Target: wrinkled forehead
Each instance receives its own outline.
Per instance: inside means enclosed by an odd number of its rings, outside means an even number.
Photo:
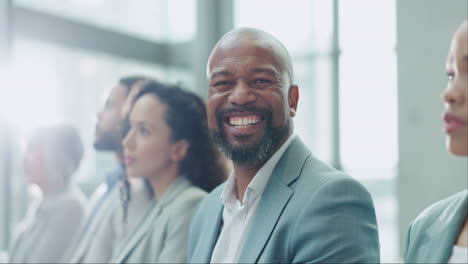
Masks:
[[[220,40],[220,41],[215,47],[208,61],[207,69],[208,77],[214,68],[218,67],[220,62],[235,58],[255,58],[264,63],[269,63],[278,70],[281,74],[286,73],[292,80],[292,66],[290,60],[289,55],[285,49],[278,41],[273,40],[268,37],[248,34],[237,34],[235,35],[229,35]]]
[[[259,41],[251,40],[241,40],[237,41],[232,41],[225,43],[220,43],[220,45],[217,45],[213,51],[210,59],[209,64],[215,64],[222,60],[226,58],[241,57],[248,57],[253,56],[271,60],[273,62],[280,64],[281,60],[275,52],[272,46],[268,45]]]

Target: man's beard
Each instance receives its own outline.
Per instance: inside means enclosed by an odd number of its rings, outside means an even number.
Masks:
[[[210,131],[214,141],[227,158],[231,159],[235,163],[245,165],[252,165],[254,166],[262,163],[268,160],[281,145],[290,132],[291,126],[290,120],[288,118],[286,125],[279,127],[273,127],[272,122],[272,112],[268,110],[254,108],[256,109],[249,109],[249,111],[263,114],[266,125],[264,134],[257,143],[251,146],[235,146],[229,142],[223,126],[224,114],[222,113],[216,113],[216,120],[219,131]],[[228,110],[223,112],[226,113],[231,112]]]
[[[120,143],[119,138],[116,138],[111,132],[103,133],[105,132],[101,133],[100,137],[95,139],[95,141],[93,145],[95,150],[100,151],[115,151],[119,149],[120,147]]]

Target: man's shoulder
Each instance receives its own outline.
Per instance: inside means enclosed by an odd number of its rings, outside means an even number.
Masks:
[[[289,206],[293,206],[301,210],[316,210],[322,208],[329,208],[353,206],[353,204],[360,204],[368,208],[373,208],[373,203],[371,195],[367,189],[358,181],[346,173],[336,169],[328,165],[311,155],[305,161],[299,175],[294,182],[291,182],[288,187],[294,192],[294,196],[291,200]]]
[[[361,185],[358,181],[354,179],[348,174],[342,171],[336,169],[330,166],[311,155],[305,161],[300,173],[300,177],[298,177],[296,185],[305,185],[313,189],[319,189],[329,184],[335,185],[338,184],[349,183]]]
[[[296,182],[313,183],[316,185],[323,181],[328,181],[341,178],[350,178],[349,175],[330,166],[316,157],[312,153],[310,149],[306,146],[298,136],[296,136],[291,143],[276,166],[274,173],[279,173],[286,183],[292,181]]]
[[[56,208],[57,207],[62,209],[58,211],[77,211],[84,212],[87,207],[88,200],[81,190],[76,186],[72,185],[66,192],[64,192],[57,202]]]

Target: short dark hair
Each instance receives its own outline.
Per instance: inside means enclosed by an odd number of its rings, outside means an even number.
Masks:
[[[127,93],[129,93],[132,86],[138,82],[143,81],[150,80],[151,78],[141,75],[129,75],[131,76],[126,76],[119,79],[118,83],[126,87],[127,89]]]

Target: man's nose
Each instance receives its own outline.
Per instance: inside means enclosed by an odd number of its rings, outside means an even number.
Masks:
[[[255,94],[249,86],[244,82],[238,82],[231,92],[230,96],[229,97],[229,102],[236,105],[244,105],[252,102],[256,100],[256,96]]]
[[[134,146],[133,131],[131,130],[130,129],[122,140],[122,142],[121,142],[123,147],[129,149],[133,148]]]

